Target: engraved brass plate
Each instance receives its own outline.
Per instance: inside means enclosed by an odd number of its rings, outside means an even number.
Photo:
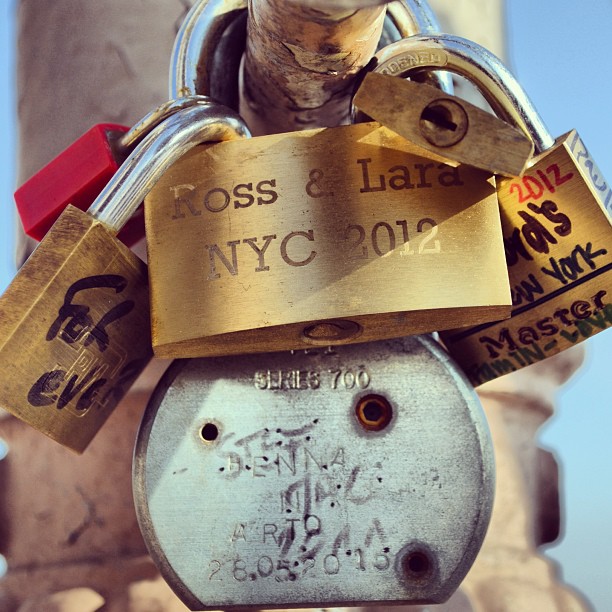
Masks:
[[[60,443],[77,452],[84,450],[151,357],[147,272],[145,264],[112,236],[105,226],[70,205],[21,269],[0,300],[0,364],[3,374],[0,386],[0,406]]]
[[[483,413],[472,387],[439,347],[429,339],[412,337],[405,339],[303,351],[175,362],[152,397],[139,432],[135,455],[134,491],[140,526],[151,555],[175,593],[193,610],[283,607],[327,607],[373,603],[439,603],[447,599],[462,581],[479,551],[490,517],[494,487],[492,447]]]
[[[501,229],[493,179],[481,171],[466,167],[453,168],[414,154],[414,146],[384,127],[372,123],[262,137],[201,147],[185,156],[161,179],[145,202],[151,295],[153,347],[156,355],[166,357],[194,357],[299,348],[309,344],[351,343],[424,332],[502,318],[508,314],[510,298],[501,237]]]
[[[499,196],[506,254],[510,278],[513,306],[511,319],[443,333],[443,338],[453,356],[466,372],[473,383],[478,385],[546,358],[574,345],[612,325],[612,230],[610,220],[612,208],[612,190],[594,163],[576,132],[573,131],[558,139],[554,147],[536,158],[522,178],[499,182]]]

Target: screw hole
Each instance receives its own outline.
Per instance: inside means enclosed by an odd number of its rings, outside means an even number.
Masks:
[[[414,552],[407,557],[406,563],[407,569],[412,573],[418,575],[422,575],[428,572],[430,567],[430,563],[428,557],[424,553],[420,552]]]
[[[202,428],[200,434],[203,440],[207,442],[211,442],[215,441],[218,437],[219,433],[218,427],[213,423],[206,423]]]
[[[369,431],[379,431],[385,428],[390,423],[393,413],[392,408],[387,399],[379,395],[368,395],[361,398],[358,402],[355,410],[358,421],[363,428]]]

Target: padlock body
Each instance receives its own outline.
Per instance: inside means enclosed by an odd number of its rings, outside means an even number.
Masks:
[[[612,191],[595,164],[576,132],[572,131],[557,140],[555,146],[535,159],[522,178],[500,181],[499,196],[506,254],[513,302],[512,317],[504,321],[444,332],[443,338],[453,356],[466,372],[473,384],[478,385],[536,362],[569,348],[612,325],[612,229],[610,219],[612,207]]]
[[[437,603],[446,600],[459,585],[476,557],[489,522],[494,488],[492,450],[485,419],[473,389],[443,351],[429,339],[412,337],[391,341],[281,353],[175,362],[154,394],[143,419],[135,453],[134,490],[140,526],[151,555],[176,594],[193,610],[282,607],[327,607],[373,603]]]
[[[63,210],[70,204],[84,211],[89,207],[115,173],[125,157],[117,152],[116,142],[129,128],[115,124],[96,124],[24,183],[15,193],[15,200],[25,233],[29,236],[40,241],[59,217]],[[127,245],[133,244],[144,236],[144,220],[141,208],[121,231],[120,238]]]
[[[375,340],[506,317],[510,299],[502,247],[498,208],[492,179],[485,173],[468,167],[455,168],[415,155],[414,146],[376,122],[256,138],[201,147],[185,156],[166,173],[145,202],[152,308],[152,338],[156,356],[187,357],[246,353]]]
[[[360,110],[416,145],[460,163],[473,166],[506,176],[519,176],[533,153],[533,144],[524,133],[488,112],[466,101],[442,92],[435,87],[386,74],[371,72],[366,75],[353,101]]]
[[[72,450],[82,452],[151,357],[147,273],[145,265],[126,247],[117,241],[105,226],[70,205],[21,269],[0,300],[0,362],[4,378],[0,387],[0,406]]]

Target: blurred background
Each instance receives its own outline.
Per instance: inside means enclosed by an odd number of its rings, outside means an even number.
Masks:
[[[565,581],[583,592],[598,611],[612,610],[612,455],[610,438],[612,434],[612,412],[608,395],[612,390],[612,373],[608,372],[612,354],[612,333],[606,332],[589,339],[586,364],[560,392],[556,413],[540,434],[541,444],[557,453],[562,469],[561,489],[564,521],[562,539],[548,549],[547,554],[560,562]],[[612,0],[592,0],[585,4],[567,0],[506,0],[509,57],[512,67],[541,113],[554,137],[576,127],[605,176],[612,177],[611,125],[607,117],[610,106],[607,96],[611,94],[612,69],[607,61],[612,54]],[[4,289],[14,274],[13,201],[15,178],[17,104],[15,81],[15,22],[16,0],[1,0],[0,5],[0,210],[0,292]]]

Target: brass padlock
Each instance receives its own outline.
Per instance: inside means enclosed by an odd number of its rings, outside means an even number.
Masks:
[[[533,143],[523,132],[488,112],[455,96],[441,92],[435,87],[374,72],[368,72],[353,99],[354,105],[369,117],[379,122],[423,149],[447,157],[447,163],[461,163],[506,176],[519,176],[533,153]]]
[[[412,156],[412,150],[386,130],[349,126],[336,132],[293,134],[243,142],[241,147],[205,149],[186,157],[149,198],[147,231],[152,283],[153,343],[155,354],[161,357],[195,357],[298,348],[304,345],[346,343],[430,331],[472,320],[489,320],[507,315],[509,301],[497,231],[497,215],[485,174],[459,171]],[[218,40],[240,27],[238,15],[244,4],[202,0],[194,5],[177,36],[172,60],[170,90],[173,95],[209,93],[231,102],[226,72],[218,80]],[[490,275],[498,279],[483,289],[480,272],[471,276],[467,265],[465,290],[457,294],[451,287],[456,277],[453,270],[463,258],[463,237],[469,216],[481,216],[483,232],[474,239],[486,252]],[[426,4],[410,2],[396,7],[391,16],[400,33],[437,26]],[[323,176],[310,161],[319,149],[333,158],[333,145],[351,160],[348,173],[333,160],[332,175]],[[449,195],[479,205],[467,214],[449,216],[444,205]],[[426,190],[442,214],[440,219],[416,197]],[[334,257],[339,239],[354,250],[343,263]],[[338,194],[353,186],[357,213]],[[424,285],[445,268],[425,298],[415,287]],[[370,279],[383,288],[384,297],[372,293]],[[354,278],[363,277],[355,287],[346,271],[353,263]],[[376,218],[370,208],[379,205],[387,218]],[[409,210],[401,197],[410,193],[415,204]],[[446,246],[440,242],[438,231],[447,232]],[[309,214],[322,233],[307,225]],[[386,146],[378,158],[371,157],[380,145]],[[231,52],[228,65],[237,67],[235,54]],[[336,181],[335,193],[322,184]],[[419,312],[405,312],[409,301]],[[391,262],[398,264],[399,271],[396,275]],[[397,298],[398,286],[405,299]]]
[[[309,346],[361,342],[496,320],[507,315],[510,301],[495,188],[487,173],[468,167],[455,168],[416,155],[414,146],[376,122],[261,137],[197,148],[179,160],[144,200],[151,284],[152,340],[157,357],[193,357],[293,349]]]
[[[478,87],[499,115],[526,131],[534,142],[536,153],[521,178],[500,180],[497,186],[513,304],[512,317],[508,320],[444,332],[442,336],[452,355],[466,372],[475,386],[542,360],[582,341],[612,325],[612,275],[611,230],[612,191],[576,132],[572,131],[555,140],[549,134],[525,93],[499,59],[473,42],[447,35],[428,37],[417,36],[390,46],[379,57],[378,69],[403,75],[418,68],[444,68],[464,75]],[[503,104],[489,93],[500,87],[506,90],[508,103]]]
[[[287,353],[176,361],[159,384],[143,417],[134,457],[134,495],[139,523],[150,554],[177,596],[192,610],[219,610],[413,603],[441,603],[449,597],[464,578],[480,549],[490,518],[494,487],[492,446],[482,409],[472,387],[436,343],[420,336],[396,340]]]
[[[182,110],[162,123],[134,150],[86,214],[73,207],[67,208],[19,272],[0,300],[0,364],[4,374],[0,392],[0,406],[72,450],[82,452],[151,357],[147,272],[145,264],[114,237],[138,206],[151,186],[176,158],[199,141],[232,137],[246,133],[240,121],[222,107],[206,104]]]

